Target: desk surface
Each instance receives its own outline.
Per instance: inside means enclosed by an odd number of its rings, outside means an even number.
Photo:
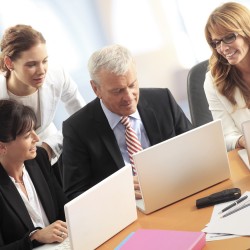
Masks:
[[[110,249],[114,249],[129,233],[141,228],[148,229],[182,230],[185,231],[201,231],[209,221],[213,210],[213,206],[201,209],[197,209],[195,205],[195,201],[200,198],[225,189],[236,187],[240,188],[243,193],[250,190],[250,173],[249,171],[239,157],[236,150],[235,150],[228,153],[231,173],[231,178],[216,185],[164,208],[146,216],[138,210],[138,219],[119,233],[99,247],[98,250]],[[228,249],[226,250],[250,249],[250,237],[239,237],[230,239],[207,242],[204,250],[212,249],[215,250]]]

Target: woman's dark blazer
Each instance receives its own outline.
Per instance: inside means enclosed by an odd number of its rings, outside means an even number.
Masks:
[[[34,246],[40,245],[40,243],[36,241],[30,241],[29,235],[35,228],[23,201],[18,191],[1,164],[0,165],[0,250],[26,250],[33,249]],[[35,159],[25,161],[25,166],[31,178],[36,191],[49,221],[51,223],[59,219],[65,220],[64,211],[64,204],[66,203],[66,199],[61,188],[53,174],[47,153],[43,148],[37,147],[37,155]]]

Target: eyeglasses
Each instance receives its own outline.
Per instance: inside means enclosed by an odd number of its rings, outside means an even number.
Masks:
[[[221,39],[217,40],[212,40],[210,44],[212,48],[217,49],[219,49],[221,46],[221,42],[226,43],[224,44],[229,44],[235,41],[238,35],[238,33],[234,33],[230,34],[226,36]]]

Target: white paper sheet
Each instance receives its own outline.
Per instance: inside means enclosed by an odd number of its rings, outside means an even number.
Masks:
[[[214,206],[214,210],[210,221],[202,231],[208,233],[209,233],[207,239],[208,240],[213,240],[222,238],[225,239],[225,237],[233,237],[250,235],[250,206],[249,206],[230,215],[226,217],[222,218],[220,217],[219,213],[224,207],[228,206],[231,202],[226,202],[228,203],[225,203]],[[250,192],[246,192],[242,195],[248,195],[248,199],[244,201],[244,203],[249,200],[250,202]],[[225,235],[216,235],[218,234],[231,234],[227,236]]]
[[[239,237],[238,235],[227,234],[221,233],[223,234],[215,233],[206,233],[206,241],[210,241],[221,240],[232,238]],[[229,202],[227,202],[215,205],[213,211],[210,222],[214,221],[218,219],[219,215],[218,215],[221,210],[225,207],[232,203],[231,201]],[[207,226],[210,224],[208,223],[206,226]]]

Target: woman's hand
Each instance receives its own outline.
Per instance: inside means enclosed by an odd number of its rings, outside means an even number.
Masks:
[[[42,146],[47,152],[49,159],[49,161],[51,161],[53,153],[53,151],[49,145],[47,143],[43,142],[42,145]]]
[[[57,221],[42,229],[36,231],[36,232],[31,235],[30,239],[32,240],[36,240],[39,242],[44,243],[63,242],[66,237],[67,239],[68,233],[66,222],[60,221],[62,220],[57,220]]]

